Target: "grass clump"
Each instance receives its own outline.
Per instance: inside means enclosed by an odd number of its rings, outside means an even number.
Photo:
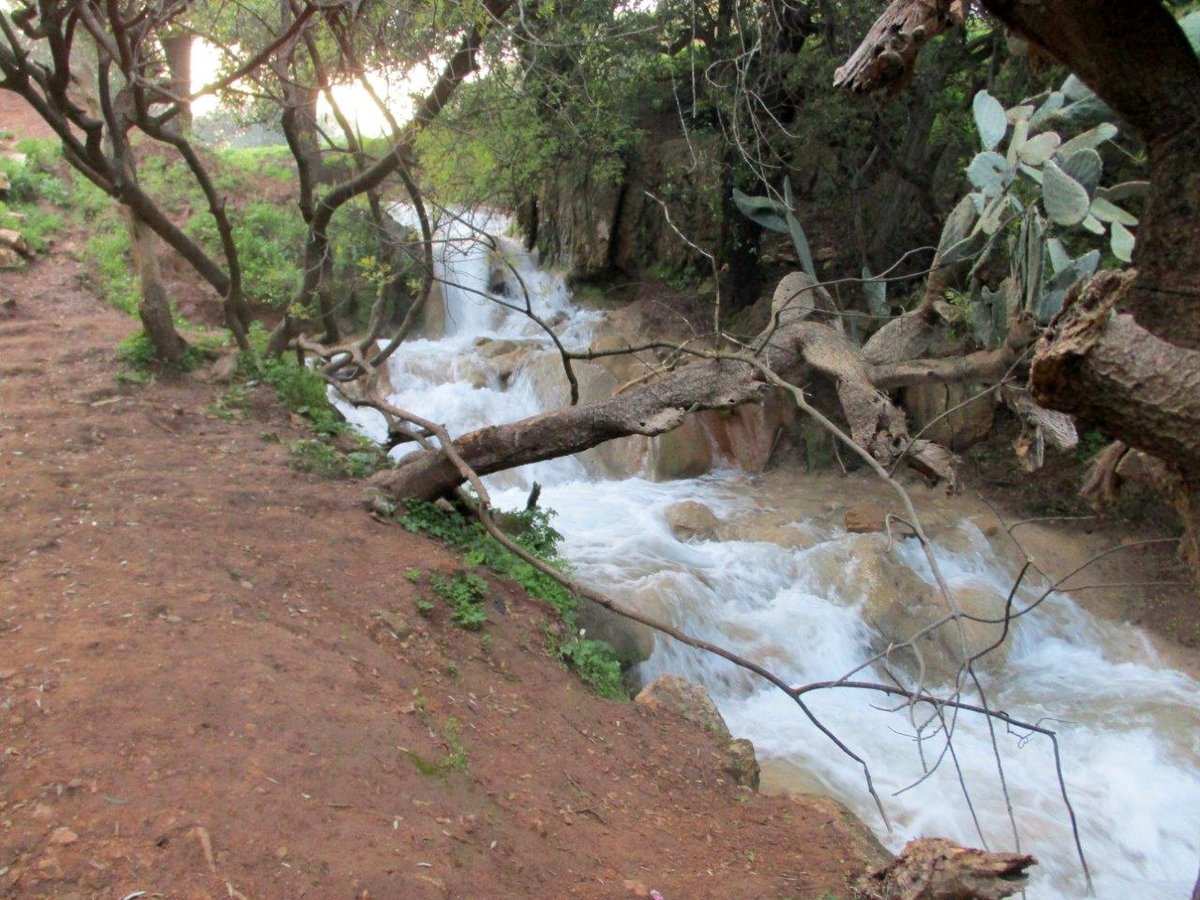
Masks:
[[[117,344],[116,354],[124,367],[117,377],[119,382],[130,384],[145,384],[152,380],[155,374],[162,371],[188,372],[197,368],[208,360],[212,351],[225,343],[223,337],[203,338],[188,346],[179,362],[169,363],[161,361],[156,355],[153,344],[142,328]]]
[[[346,478],[359,479],[367,477],[379,469],[386,461],[384,454],[372,445],[349,451],[339,449],[331,437],[323,435],[313,438],[303,438],[295,441],[289,446],[290,465],[297,470],[315,474],[328,478]]]
[[[398,520],[408,530],[436,537],[461,550],[469,563],[486,566],[498,574],[516,581],[527,593],[552,605],[559,612],[566,637],[548,636],[548,650],[572,669],[600,696],[613,699],[629,699],[622,681],[620,664],[615,650],[605,642],[583,639],[576,626],[577,597],[548,575],[514,554],[486,532],[478,521],[466,517],[456,510],[421,501],[408,501]],[[531,553],[555,568],[565,571],[568,566],[557,549],[562,536],[551,525],[552,510],[535,509],[499,515],[515,541]]]
[[[480,630],[487,621],[486,610],[483,602],[487,592],[487,582],[475,573],[466,572],[457,574],[451,579],[445,579],[438,575],[431,576],[431,589],[448,604],[452,611],[451,620],[463,628],[469,630]]]

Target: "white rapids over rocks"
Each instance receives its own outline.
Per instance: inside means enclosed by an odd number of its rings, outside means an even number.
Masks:
[[[499,507],[520,507],[533,479],[544,485],[541,504],[556,511],[555,527],[564,534],[563,550],[580,578],[628,602],[651,602],[654,612],[687,631],[766,665],[793,684],[839,678],[872,656],[872,631],[860,616],[871,585],[863,553],[883,553],[815,503],[785,510],[807,537],[799,549],[745,540],[677,541],[663,517],[666,508],[685,499],[703,502],[723,520],[746,519],[780,504],[759,479],[732,470],[671,482],[594,479],[577,459],[544,462],[487,479]],[[1098,896],[1114,900],[1187,898],[1200,860],[1200,693],[1194,680],[1159,665],[1149,644],[1134,630],[1098,620],[1058,593],[1022,621],[1005,662],[981,676],[991,707],[1058,731],[1064,773]],[[707,686],[735,735],[751,738],[765,767],[794,787],[828,793],[849,804],[892,850],[916,836],[944,836],[975,847],[981,843],[970,812],[973,806],[990,849],[1016,850],[986,719],[961,712],[954,723],[954,754],[916,787],[924,772],[908,711],[882,697],[853,690],[830,690],[807,695],[813,713],[869,764],[893,830],[888,834],[865,788],[861,769],[813,726],[787,696],[724,661],[663,639],[637,673],[645,679],[671,671]],[[444,423],[453,435],[534,415],[544,408],[528,365],[504,381],[475,345],[478,338],[537,341],[553,352],[541,328],[488,296],[492,253],[502,251],[527,287],[536,313],[556,326],[566,346],[585,346],[602,317],[573,307],[561,280],[541,271],[517,243],[500,238],[493,252],[461,221],[441,230],[439,277],[446,278],[446,335],[406,342],[390,360],[391,402]],[[1009,732],[996,722],[996,738],[1023,849],[1040,860],[1028,896],[1034,899],[1084,896],[1084,887],[1048,739]],[[972,522],[962,521],[954,540],[938,543],[935,556],[951,586],[984,581],[1005,596],[1015,574]],[[900,542],[893,553],[926,583],[933,579],[914,539]],[[382,438],[382,422],[372,413],[342,408],[366,435]],[[495,215],[478,227],[499,232],[508,222]],[[924,742],[926,762],[942,752],[935,739]],[[1026,604],[1040,593],[1028,584],[1019,595]],[[884,680],[873,667],[855,677]],[[402,207],[393,212],[401,222],[412,218]]]

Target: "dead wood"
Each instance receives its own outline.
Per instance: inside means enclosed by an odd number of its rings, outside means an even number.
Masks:
[[[963,3],[959,0],[895,0],[878,18],[856,51],[835,73],[835,87],[845,86],[856,92],[871,92],[885,87],[900,88],[906,83],[922,46],[935,36],[963,21]]]
[[[512,424],[487,427],[456,439],[455,448],[472,470],[482,475],[579,452],[616,438],[632,435],[654,436],[676,428],[695,410],[731,409],[744,403],[761,401],[773,374],[794,382],[814,374],[832,382],[854,442],[887,469],[902,457],[932,479],[955,486],[954,455],[932,442],[911,440],[903,414],[874,383],[880,369],[866,365],[859,350],[837,329],[815,321],[797,320],[769,328],[755,343],[756,353],[707,351],[690,347],[686,352],[701,358],[607,399],[548,412]],[[391,497],[429,499],[444,495],[461,483],[461,473],[443,453],[424,449],[402,459],[394,469],[376,475],[373,485]],[[967,368],[962,377],[980,377]]]
[[[1171,344],[1141,327],[1132,316],[1116,311],[1137,273],[1104,272],[1072,288],[1060,316],[1044,332],[1035,349],[1030,382],[1036,403],[1072,414],[1110,435],[1175,465],[1193,467],[1200,461],[1200,352]]]
[[[1028,877],[1025,870],[1036,863],[1036,858],[1026,854],[991,852],[960,847],[944,839],[933,838],[910,841],[895,860],[859,879],[855,886],[858,895],[866,900],[998,900],[1024,890]]]

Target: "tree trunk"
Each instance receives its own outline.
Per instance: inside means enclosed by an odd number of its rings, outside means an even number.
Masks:
[[[178,118],[180,127],[185,133],[192,125],[192,111],[190,101],[187,100],[191,92],[191,61],[193,37],[188,31],[161,38],[165,53],[169,74],[169,89],[172,95],[182,101]]]
[[[140,283],[140,299],[138,313],[146,334],[154,347],[156,356],[165,362],[176,363],[181,361],[188,346],[175,329],[169,302],[161,280],[161,275],[155,253],[154,233],[135,213],[130,212],[126,219],[130,237],[131,253]]]

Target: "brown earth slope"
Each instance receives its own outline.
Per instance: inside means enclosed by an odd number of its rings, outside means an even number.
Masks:
[[[828,806],[753,795],[731,784],[710,736],[680,721],[593,696],[543,650],[547,615],[510,585],[492,583],[486,638],[452,626],[443,607],[422,619],[412,604],[432,572],[450,573],[463,564],[438,544],[371,519],[360,505],[358,482],[324,480],[288,469],[286,446],[301,433],[262,387],[242,420],[225,421],[211,411],[221,390],[192,378],[161,378],[146,387],[118,386],[114,346],[136,326],[86,291],[77,262],[62,253],[1,276],[0,353],[0,897],[337,898],[635,896],[656,888],[666,898],[845,897],[861,843]],[[396,610],[414,629],[402,642],[378,622],[379,610]]]

